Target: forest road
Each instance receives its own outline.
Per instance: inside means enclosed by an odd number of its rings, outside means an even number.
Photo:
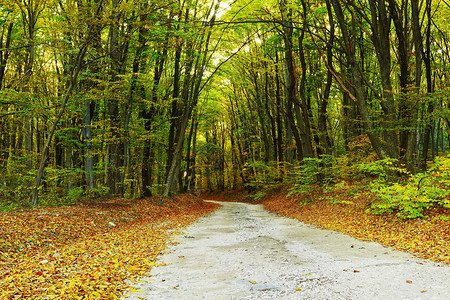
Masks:
[[[376,243],[361,241],[339,233],[321,229],[265,211],[262,206],[242,203],[220,203],[224,206],[210,215],[200,219],[177,238],[180,243],[172,247],[167,253],[160,257],[160,261],[168,265],[153,268],[149,278],[144,278],[144,282],[135,286],[141,292],[133,292],[130,297],[123,299],[315,299],[450,299],[450,266],[443,265],[415,258],[408,254],[384,247]]]

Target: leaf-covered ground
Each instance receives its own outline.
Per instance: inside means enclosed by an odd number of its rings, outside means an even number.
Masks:
[[[117,199],[104,203],[83,204],[72,206],[0,213],[0,299],[36,298],[41,299],[116,299],[126,291],[129,283],[147,274],[155,263],[156,257],[163,252],[173,236],[180,232],[180,228],[185,226],[216,209],[220,205],[212,203],[206,203],[189,196],[180,196],[163,206],[159,206],[151,199],[127,202],[123,199]]]
[[[289,197],[287,192],[282,190],[267,196],[263,201],[264,207],[268,210],[284,216],[297,219],[305,223],[313,224],[321,228],[338,231],[362,240],[378,242],[383,245],[414,254],[418,257],[429,259],[450,265],[450,209],[446,208],[437,209],[427,212],[427,217],[423,218],[408,220],[398,218],[394,214],[374,215],[367,210],[376,199],[365,189],[362,183],[343,184],[340,187],[328,192],[319,189],[309,194],[301,194]]]

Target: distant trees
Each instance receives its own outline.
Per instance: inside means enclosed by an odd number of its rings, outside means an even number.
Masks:
[[[215,50],[210,47],[214,29],[212,25],[220,3],[199,2],[97,1],[84,0],[46,1],[42,0],[24,1],[18,0],[1,4],[0,80],[1,84],[0,122],[2,181],[0,188],[0,196],[7,201],[20,202],[38,204],[38,191],[44,191],[43,203],[76,201],[80,198],[107,195],[146,196],[164,192],[165,196],[185,188],[182,180],[185,140],[189,139],[189,149],[195,149],[196,134],[185,134],[189,124],[196,124],[194,111]],[[192,167],[195,155],[189,155],[189,160]]]
[[[393,159],[412,172],[426,168],[426,162],[448,148],[449,46],[449,5],[440,1],[340,1],[334,0],[293,2],[289,0],[242,2],[201,1],[79,0],[15,0],[0,2],[0,197],[4,203],[61,203],[102,196],[140,197],[206,189],[231,189],[261,177],[279,181],[304,159],[320,159],[323,165],[330,154],[336,157],[351,151],[349,144],[358,136],[365,135],[379,158]]]
[[[448,149],[449,141],[448,123],[446,115],[448,111],[449,81],[445,66],[440,61],[448,62],[449,56],[447,51],[448,27],[438,16],[448,15],[449,6],[439,1],[428,1],[421,3],[417,1],[372,1],[360,2],[327,0],[320,2],[303,1],[299,4],[291,1],[280,0],[260,8],[251,21],[243,13],[241,17],[255,24],[263,34],[249,49],[236,58],[235,68],[228,73],[233,89],[225,91],[232,107],[249,107],[243,112],[233,108],[228,112],[234,128],[242,129],[230,132],[231,148],[240,148],[235,144],[252,144],[252,150],[240,165],[266,162],[269,153],[277,153],[275,160],[279,163],[286,162],[295,165],[307,157],[319,159],[327,155],[339,156],[349,150],[348,145],[356,137],[362,134],[368,136],[371,146],[379,158],[396,160],[399,167],[405,167],[411,172],[426,168],[426,162],[439,153]],[[284,122],[275,122],[276,111]],[[440,8],[442,13],[432,15],[435,10]],[[247,120],[253,120],[252,127],[248,126]],[[429,155],[430,142],[434,152]],[[268,131],[273,139],[266,138]]]

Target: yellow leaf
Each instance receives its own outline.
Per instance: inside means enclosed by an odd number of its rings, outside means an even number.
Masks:
[[[130,292],[144,292],[144,290],[138,288],[130,287]]]
[[[91,296],[95,297],[98,298],[96,297],[101,297],[101,294],[95,291],[91,293]]]

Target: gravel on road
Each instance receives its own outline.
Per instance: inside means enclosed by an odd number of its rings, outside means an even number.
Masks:
[[[376,243],[361,241],[339,233],[321,229],[265,211],[262,206],[242,203],[220,202],[223,206],[212,214],[199,220],[187,228],[185,232],[176,239],[181,243],[171,247],[167,253],[160,258],[161,266],[153,268],[150,276],[134,286],[135,291],[125,300],[147,299],[332,299],[450,299],[450,266],[443,265],[415,258],[408,254],[384,247]]]

